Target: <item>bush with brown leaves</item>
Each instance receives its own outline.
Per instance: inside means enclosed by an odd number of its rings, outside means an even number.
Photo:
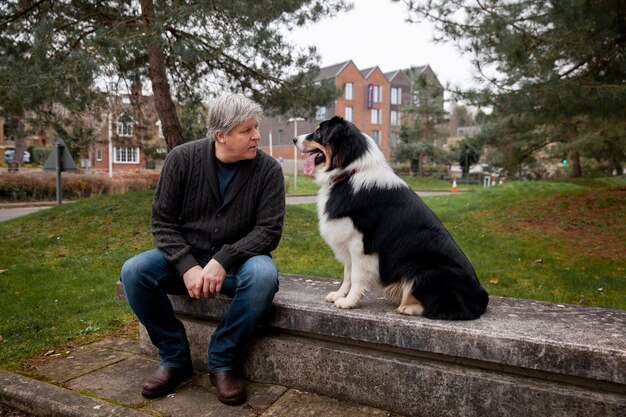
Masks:
[[[64,199],[79,199],[91,196],[106,194],[119,194],[137,190],[156,188],[159,176],[159,172],[149,173],[126,173],[115,175],[110,179],[107,175],[97,174],[62,173],[62,193]],[[56,200],[56,177],[54,173],[32,172],[18,173],[0,173],[0,201],[11,202]]]

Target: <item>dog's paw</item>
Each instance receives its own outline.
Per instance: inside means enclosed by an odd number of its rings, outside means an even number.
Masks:
[[[337,300],[344,297],[345,295],[337,291],[338,292],[331,292],[326,295],[325,300],[325,301],[333,303]]]
[[[350,300],[347,298],[339,298],[334,301],[335,306],[336,306],[343,309],[352,309],[357,307],[359,303]]]
[[[409,304],[407,305],[402,305],[398,307],[397,312],[407,315],[422,315],[424,310],[422,305],[420,304]]]

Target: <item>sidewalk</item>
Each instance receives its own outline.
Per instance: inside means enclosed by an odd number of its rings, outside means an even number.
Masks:
[[[27,378],[5,372],[0,372],[0,402],[33,415],[83,416],[135,416],[148,415],[182,417],[296,417],[303,416],[344,417],[400,417],[390,412],[276,385],[248,382],[249,396],[247,404],[235,407],[228,406],[219,402],[206,374],[197,374],[173,393],[161,399],[147,400],[140,393],[143,383],[157,366],[158,362],[140,354],[137,340],[120,337],[79,347],[71,351],[49,353],[48,359],[39,364],[33,370],[37,379]]]

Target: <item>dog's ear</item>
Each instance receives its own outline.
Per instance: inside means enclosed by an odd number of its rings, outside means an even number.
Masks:
[[[338,168],[342,168],[352,161],[353,147],[358,140],[359,131],[354,125],[335,115],[329,122],[327,134],[325,135],[324,144],[330,146],[332,155],[331,164],[330,169]]]

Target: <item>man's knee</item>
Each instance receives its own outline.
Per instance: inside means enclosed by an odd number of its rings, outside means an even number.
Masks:
[[[256,256],[248,261],[244,267],[243,273],[240,277],[245,281],[244,285],[248,285],[254,288],[254,292],[272,297],[278,290],[278,270],[272,258],[268,256]]]
[[[137,255],[127,260],[123,265],[121,270],[120,279],[126,289],[130,288],[134,288],[138,286],[148,284],[145,282],[152,274],[149,272],[158,267],[158,254],[153,251],[149,251]]]

